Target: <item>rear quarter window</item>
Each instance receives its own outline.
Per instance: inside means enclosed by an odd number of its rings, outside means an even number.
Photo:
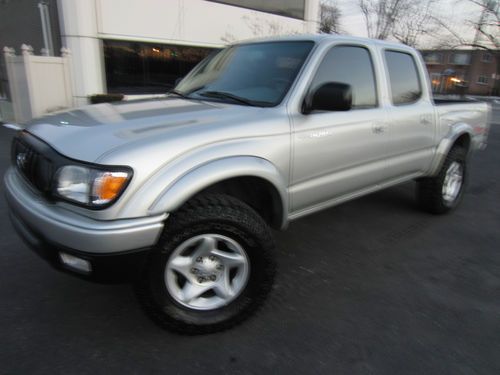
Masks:
[[[385,57],[390,83],[392,100],[393,104],[398,105],[408,104],[416,102],[422,95],[422,88],[419,75],[417,69],[413,56],[407,53],[387,50],[389,51],[385,51]]]

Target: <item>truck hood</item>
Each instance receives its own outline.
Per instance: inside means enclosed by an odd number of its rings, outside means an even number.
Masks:
[[[56,113],[31,121],[26,128],[29,132],[42,139],[63,155],[83,161],[95,162],[104,154],[133,142],[142,142],[146,139],[167,138],[171,139],[193,131],[197,132],[199,128],[204,130],[208,127],[231,123],[237,118],[248,118],[249,114],[259,112],[259,108],[214,102],[198,101],[174,98],[168,98],[157,100],[141,100],[111,104],[107,103],[85,106],[69,111]]]

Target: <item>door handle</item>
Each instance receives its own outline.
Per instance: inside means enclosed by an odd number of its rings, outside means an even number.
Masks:
[[[386,131],[387,127],[387,125],[382,123],[376,123],[372,125],[372,129],[373,133],[378,134],[384,133]]]
[[[428,125],[432,124],[432,123],[431,119],[427,116],[424,115],[420,117],[420,124],[424,125]]]

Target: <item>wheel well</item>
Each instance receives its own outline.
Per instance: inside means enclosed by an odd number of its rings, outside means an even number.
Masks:
[[[244,202],[254,209],[266,222],[270,226],[275,229],[280,229],[283,218],[283,204],[279,192],[273,184],[263,178],[251,176],[244,176],[227,179],[210,186],[206,188],[197,194],[210,193],[223,193],[234,197]]]
[[[463,148],[467,151],[469,150],[471,139],[470,135],[468,133],[464,133],[456,139],[453,145],[454,146],[459,146]]]

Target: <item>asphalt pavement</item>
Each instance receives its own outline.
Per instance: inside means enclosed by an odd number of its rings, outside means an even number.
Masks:
[[[0,374],[383,374],[500,374],[500,113],[496,110],[488,148],[474,157],[470,166],[470,182],[462,205],[450,215],[434,216],[418,211],[414,201],[414,183],[409,183],[353,201],[294,222],[286,232],[276,232],[279,273],[275,287],[267,303],[257,315],[240,326],[226,332],[196,337],[179,336],[159,329],[142,312],[129,285],[94,285],[55,271],[24,246],[9,224],[5,200],[0,196]],[[0,173],[8,166],[10,130],[0,129]]]

